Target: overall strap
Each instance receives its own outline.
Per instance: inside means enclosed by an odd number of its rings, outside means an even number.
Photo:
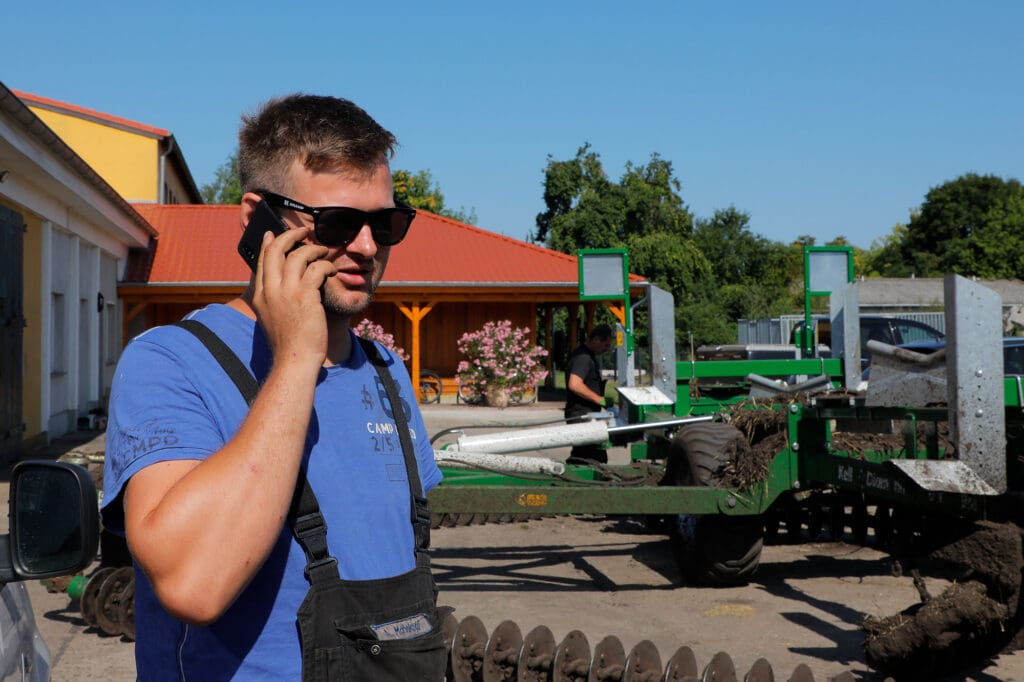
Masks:
[[[175,323],[175,325],[189,331],[202,342],[236,386],[248,405],[251,406],[257,394],[259,386],[255,378],[238,357],[225,342],[204,324],[192,319],[184,319]]]
[[[299,476],[290,506],[288,521],[294,537],[306,555],[307,563],[305,570],[307,580],[339,578],[336,559],[330,556],[326,538],[327,527],[319,508],[317,500],[304,473],[300,470]],[[206,347],[238,389],[250,407],[256,397],[259,386],[253,375],[226,343],[204,324],[192,319],[184,319],[174,324],[196,336]]]
[[[409,428],[397,387],[384,359],[373,341],[358,336],[360,343],[375,369],[384,386],[393,417],[395,421],[405,462],[411,497],[410,503],[411,517],[414,531],[415,551],[426,551],[430,543],[430,513],[427,500],[423,494],[418,468]]]

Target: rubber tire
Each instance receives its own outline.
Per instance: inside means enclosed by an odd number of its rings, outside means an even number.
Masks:
[[[443,383],[441,378],[437,373],[430,370],[421,370],[420,375],[419,396],[421,404],[431,404],[440,402],[443,391]]]
[[[483,396],[475,391],[473,386],[460,383],[458,386],[456,396],[457,403],[472,404],[476,404],[482,402]]]
[[[751,516],[699,515],[678,514],[670,530],[670,539],[678,566],[686,582],[714,586],[735,586],[747,584],[759,566],[765,535],[764,519],[761,515]],[[680,430],[673,441],[671,458],[676,460],[674,484],[682,486],[716,487],[723,477],[729,460],[730,445],[738,439],[745,442],[743,434],[733,426],[714,422],[691,424]]]

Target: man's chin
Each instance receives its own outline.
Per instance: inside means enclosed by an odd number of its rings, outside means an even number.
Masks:
[[[328,291],[324,298],[324,307],[327,312],[338,317],[349,318],[362,313],[367,309],[372,299],[372,293],[347,291],[341,295]]]

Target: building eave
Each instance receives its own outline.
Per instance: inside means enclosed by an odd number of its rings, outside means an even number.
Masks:
[[[136,226],[152,237],[158,237],[156,230],[142,216],[51,129],[29,109],[27,105],[2,83],[0,83],[0,110],[9,115],[33,138],[65,163],[69,169],[108,200]]]

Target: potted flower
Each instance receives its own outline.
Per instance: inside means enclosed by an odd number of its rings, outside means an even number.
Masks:
[[[467,358],[458,364],[457,375],[460,386],[467,386],[472,393],[483,395],[488,405],[499,407],[508,407],[510,395],[520,395],[534,389],[548,374],[542,363],[548,351],[531,343],[529,327],[514,328],[510,320],[487,322],[482,329],[465,334],[458,340],[458,350]]]

